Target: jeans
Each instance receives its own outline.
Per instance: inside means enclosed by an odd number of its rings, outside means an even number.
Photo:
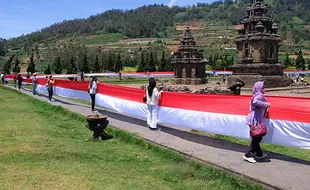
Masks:
[[[260,145],[261,140],[262,142],[262,137],[257,138],[253,138],[252,136],[252,140],[249,146],[249,150],[248,151],[245,155],[247,157],[252,157],[255,152],[257,154],[255,155],[259,157],[263,155]]]
[[[147,120],[147,124],[152,128],[157,128],[157,120],[158,106],[156,105],[147,105],[148,111]]]
[[[53,92],[53,88],[49,88],[47,89],[48,91],[48,98],[50,102],[52,100]]]
[[[37,90],[37,84],[33,84],[33,95],[37,95],[36,88]]]
[[[95,107],[95,98],[96,94],[90,94],[91,99],[91,103],[92,111],[96,110],[94,109]]]

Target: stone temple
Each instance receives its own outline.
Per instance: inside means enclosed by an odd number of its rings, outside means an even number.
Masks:
[[[281,40],[280,36],[278,33],[278,27],[274,20],[267,15],[267,6],[264,2],[264,0],[253,0],[252,4],[247,7],[247,14],[241,22],[244,27],[238,30],[238,33],[235,40],[237,47],[236,63],[230,68],[233,72],[232,76],[228,79],[228,84],[234,84],[237,78],[239,78],[245,82],[245,86],[250,88],[253,87],[254,83],[258,81],[265,81],[266,88],[283,87],[288,86],[292,83],[291,79],[283,75],[284,66],[278,62],[278,56],[279,44]]]
[[[194,85],[201,84],[206,84],[206,71],[205,67],[207,62],[203,59],[203,55],[196,47],[196,43],[192,35],[189,27],[187,27],[181,40],[180,45],[177,51],[173,55],[172,63],[174,66],[174,78],[170,80],[172,84],[182,84],[186,85],[190,84]]]

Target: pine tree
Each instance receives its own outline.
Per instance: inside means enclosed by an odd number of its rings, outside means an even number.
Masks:
[[[51,74],[51,72],[50,65],[48,63],[47,67],[44,72],[46,74]]]
[[[108,66],[106,56],[106,54],[102,52],[100,55],[100,61],[99,59],[101,69],[104,71],[108,70]]]
[[[110,52],[109,55],[107,65],[107,70],[111,72],[115,71],[114,70],[114,62],[113,64],[114,60],[114,57],[112,52]]]
[[[76,74],[77,72],[77,68],[75,64],[75,60],[73,56],[70,58],[70,63],[67,69],[67,74]]]
[[[297,58],[295,60],[295,64],[297,69],[305,69],[305,61],[303,57],[301,49],[299,50],[301,51],[297,52]]]
[[[155,61],[153,56],[153,52],[151,51],[150,55],[149,64],[149,71],[151,72],[155,72],[156,70]]]
[[[15,64],[13,69],[13,73],[19,73],[20,71],[20,65],[19,67],[20,62],[18,58],[18,56],[15,60]]]
[[[145,57],[145,66],[144,71],[150,71],[150,59],[149,54],[150,53],[146,52]]]
[[[87,73],[91,72],[90,71],[88,64],[86,53],[85,52],[83,56],[82,63],[81,72]]]
[[[32,51],[29,64],[27,68],[27,72],[33,74],[31,73],[35,73],[35,69],[34,56]]]
[[[5,55],[4,42],[3,43],[4,40],[0,38],[0,56],[4,56]]]
[[[144,72],[145,70],[145,65],[146,65],[144,57],[144,51],[142,51],[140,63],[138,66],[138,67],[137,71],[140,72]]]
[[[165,52],[163,49],[162,56],[162,57],[160,61],[159,68],[158,66],[158,71],[166,71],[167,67],[167,61],[165,57]]]
[[[289,55],[290,54],[286,53],[286,57],[284,61],[283,62],[283,66],[284,64],[285,68],[289,68],[287,67],[291,65],[291,61],[289,57]]]
[[[61,63],[60,58],[61,57],[57,56],[54,61],[54,66],[53,64],[54,70],[54,72],[57,74],[61,74],[62,72],[62,67]]]
[[[172,59],[171,61],[172,57],[171,56],[167,58],[169,59],[166,60],[166,67],[165,71],[173,71],[175,66],[175,65],[172,64]]]
[[[14,56],[14,55],[10,57],[8,61],[4,64],[3,69],[4,72],[8,74],[10,74],[10,70],[11,70],[12,63]]]
[[[99,72],[97,73],[101,72],[101,69],[99,61],[99,57],[100,56],[96,55],[95,62],[93,68],[93,72]]]
[[[122,62],[120,54],[118,53],[117,59],[114,70],[115,72],[119,72],[123,69],[122,64]]]

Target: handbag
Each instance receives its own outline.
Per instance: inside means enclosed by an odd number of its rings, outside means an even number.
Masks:
[[[260,123],[259,125],[255,126],[250,126],[250,136],[253,137],[262,137],[266,135],[267,133],[267,129],[264,123],[264,122]]]

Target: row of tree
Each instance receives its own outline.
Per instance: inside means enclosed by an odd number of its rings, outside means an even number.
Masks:
[[[296,66],[296,70],[297,69],[305,70],[307,67],[310,71],[310,60],[308,60],[306,61],[303,56],[302,50],[300,48],[300,50],[296,52],[296,56],[297,56],[295,60],[293,60],[289,58],[289,54],[287,52],[285,60],[283,61],[283,65],[287,68],[289,68],[291,66]]]
[[[94,52],[83,49],[78,50],[77,52],[68,49],[57,53],[54,59],[52,66],[48,64],[45,70],[45,74],[50,74],[53,70],[56,74],[60,74],[65,72],[72,74],[80,72],[88,73],[111,72],[119,72],[123,70],[123,66],[136,67],[138,72],[144,72],[151,71],[149,72],[160,71],[173,71],[173,65],[171,65],[171,58],[166,56],[166,51],[162,50],[162,54],[160,59],[157,58],[157,54],[153,51],[141,50],[138,54],[134,55],[129,55],[117,53],[112,51],[106,52],[102,52],[98,50]],[[32,64],[29,64],[30,69]]]

